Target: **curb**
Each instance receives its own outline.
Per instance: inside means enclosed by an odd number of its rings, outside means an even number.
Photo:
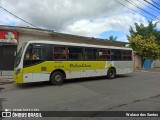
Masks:
[[[13,83],[14,81],[13,76],[0,76],[0,85],[9,84]]]
[[[0,85],[9,84],[11,84],[15,82],[13,81],[6,80],[4,81],[0,81]]]
[[[158,70],[133,70],[136,72],[146,72],[159,73],[160,71]]]

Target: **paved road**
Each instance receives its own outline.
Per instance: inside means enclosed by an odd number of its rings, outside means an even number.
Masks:
[[[133,73],[121,76],[119,76],[115,79],[111,80],[108,80],[105,78],[79,79],[66,81],[63,85],[59,86],[52,86],[45,82],[41,83],[37,83],[21,85],[18,85],[14,83],[0,86],[0,109],[4,110],[7,109],[25,109],[23,108],[30,109],[39,109],[43,111],[81,111],[85,110],[96,111],[133,111],[160,111],[160,72],[133,72]],[[90,120],[94,118],[86,118]],[[121,118],[116,118],[114,119],[118,120]],[[127,120],[129,118],[123,118]],[[112,119],[114,118],[109,118]]]

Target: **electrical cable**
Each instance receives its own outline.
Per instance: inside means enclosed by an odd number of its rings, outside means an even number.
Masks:
[[[156,2],[153,0],[151,0],[154,4],[160,7],[160,3]]]
[[[156,16],[154,15],[145,10],[141,8],[136,4],[132,1],[131,3],[131,0],[130,1],[126,0],[125,1],[131,4],[144,12],[156,18],[158,17]],[[158,19],[159,19],[160,18],[158,18]]]
[[[160,12],[156,10],[149,6],[148,6],[140,0],[137,0],[137,1],[146,6],[152,10],[158,13],[160,13]]]
[[[127,6],[120,2],[116,0],[115,0],[116,2],[125,7],[139,14],[140,14],[145,17],[151,20],[153,20],[153,19],[137,11]]]
[[[159,8],[153,4],[147,1],[147,0],[143,0],[146,2],[159,10],[160,10],[160,8]]]
[[[12,13],[0,5],[0,8],[12,15],[22,21],[36,28],[40,28],[32,24],[21,18]]]

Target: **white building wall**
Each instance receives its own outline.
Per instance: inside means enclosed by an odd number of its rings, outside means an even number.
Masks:
[[[47,35],[39,35],[31,34],[23,33],[19,33],[18,40],[18,49],[19,49],[21,45],[25,42],[33,40],[53,40],[53,38],[51,36]]]

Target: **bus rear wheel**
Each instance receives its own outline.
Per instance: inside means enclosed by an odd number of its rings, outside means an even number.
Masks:
[[[53,85],[58,85],[63,83],[64,79],[64,74],[62,72],[58,71],[57,71],[53,73],[52,72],[50,79],[50,83]]]
[[[107,73],[107,78],[110,79],[114,79],[116,76],[116,70],[114,68],[110,68]]]

